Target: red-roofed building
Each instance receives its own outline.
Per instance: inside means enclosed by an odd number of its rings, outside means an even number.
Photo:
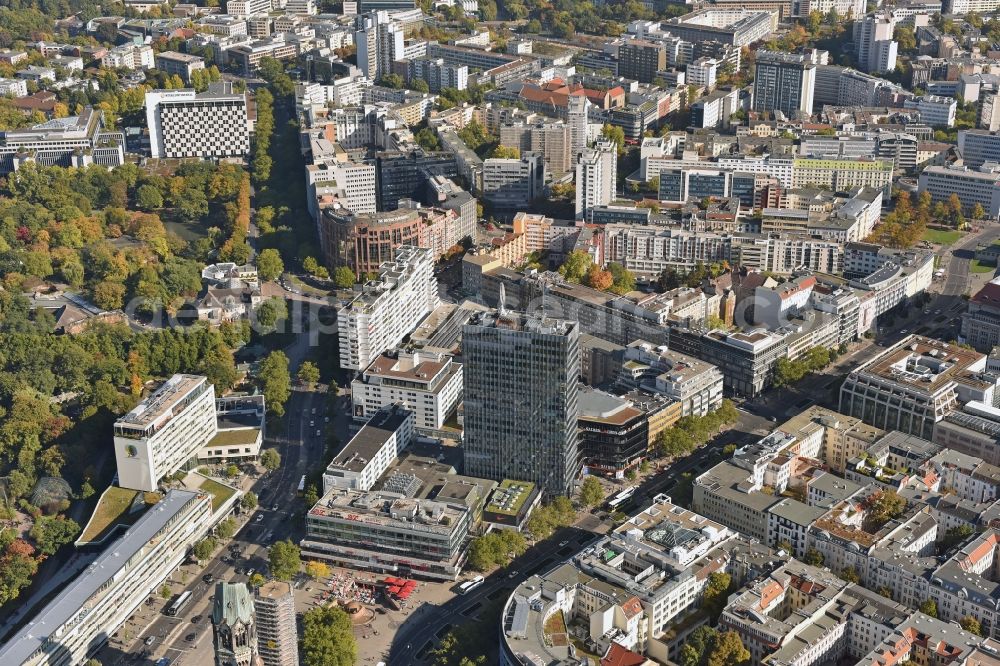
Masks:
[[[617,643],[612,643],[604,657],[601,660],[601,666],[655,666],[655,662],[641,655],[628,649]]]
[[[531,83],[525,83],[520,92],[520,98],[530,111],[563,118],[567,118],[568,100],[570,96],[585,96],[593,104],[603,110],[623,107],[625,103],[625,91],[619,86],[603,91],[585,88],[580,84],[566,84],[561,78],[555,78],[543,84]]]

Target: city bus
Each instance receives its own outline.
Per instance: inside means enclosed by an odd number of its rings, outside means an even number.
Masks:
[[[458,591],[462,594],[465,594],[473,590],[483,584],[485,578],[481,575],[477,575],[472,579],[461,584]]]
[[[297,495],[301,498],[304,494],[306,482],[306,475],[303,475],[298,485],[297,491]]]
[[[192,595],[192,591],[184,591],[166,610],[166,614],[170,616],[177,616],[190,599]]]
[[[634,486],[621,491],[608,500],[607,505],[610,510],[615,510],[623,504],[633,496],[635,491]]]

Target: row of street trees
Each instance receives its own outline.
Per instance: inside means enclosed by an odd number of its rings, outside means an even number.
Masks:
[[[662,430],[657,439],[658,452],[663,456],[678,457],[686,455],[701,447],[724,427],[735,422],[740,417],[734,405],[729,399],[723,401],[720,407],[704,416],[690,416],[682,417],[673,427]]]

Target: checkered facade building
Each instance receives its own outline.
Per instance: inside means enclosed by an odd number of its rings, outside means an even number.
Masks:
[[[183,95],[161,95],[157,93],[176,93],[181,91],[153,91],[147,95],[147,118],[149,122],[152,153],[153,157],[179,158],[190,157],[210,158],[245,157],[250,152],[250,128],[246,95],[240,94],[217,94],[210,90],[208,93]]]

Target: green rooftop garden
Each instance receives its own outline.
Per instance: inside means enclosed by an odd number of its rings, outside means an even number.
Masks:
[[[138,495],[138,491],[112,486],[102,494],[94,511],[78,540],[82,543],[97,541],[106,536],[110,530],[119,525],[126,526],[133,524],[138,517],[142,515],[143,511],[127,513]],[[146,506],[154,504],[161,498],[155,493],[144,493],[144,502]]]
[[[224,430],[220,430],[210,441],[207,446],[218,446],[222,447],[226,446],[251,445],[255,443],[260,431],[255,428],[240,428],[242,429]]]
[[[504,479],[493,494],[486,510],[495,513],[516,516],[532,494],[534,484],[527,482]]]
[[[202,480],[197,488],[212,495],[212,504],[213,512],[216,511],[223,505],[237,492],[236,488],[221,483],[200,475],[194,475]]]

